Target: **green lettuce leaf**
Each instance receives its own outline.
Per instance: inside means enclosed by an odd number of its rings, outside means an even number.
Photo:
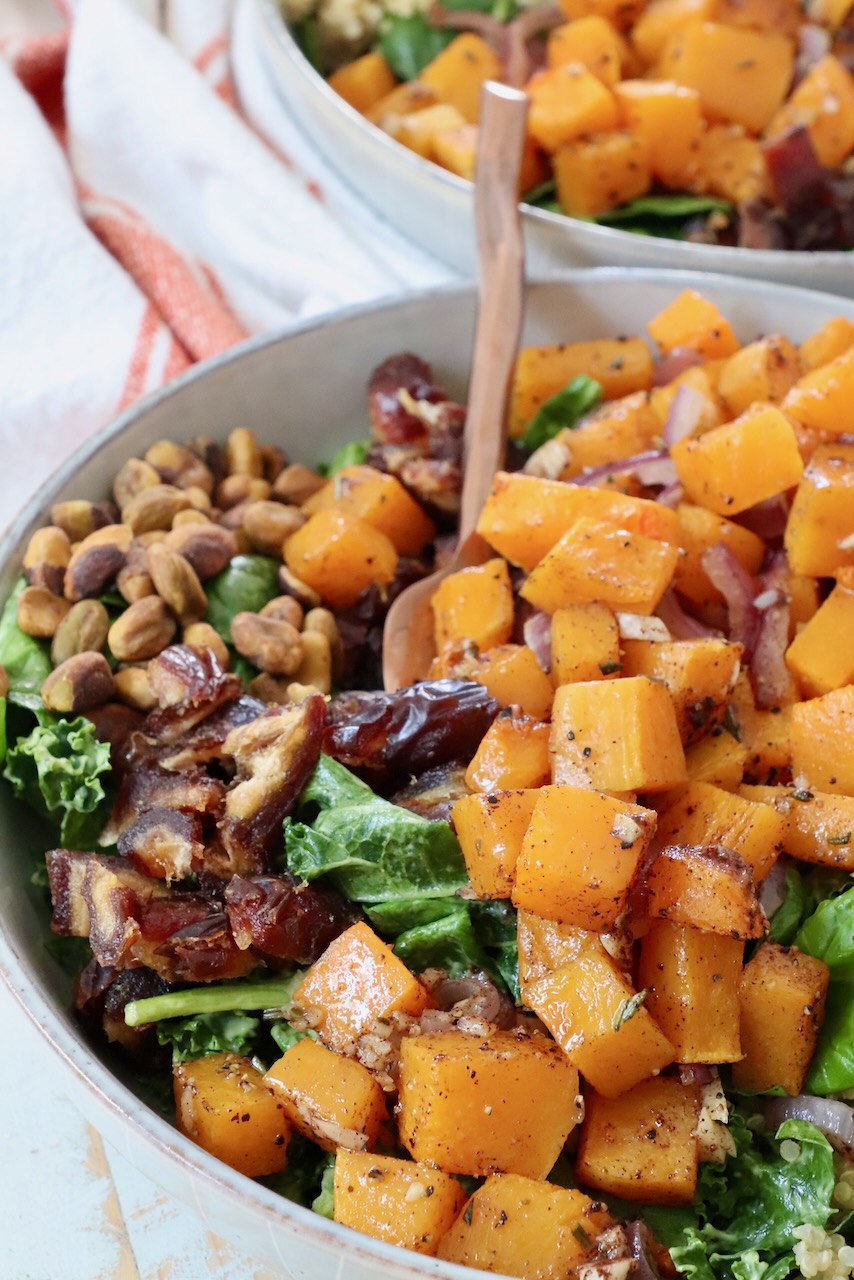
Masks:
[[[825,962],[831,971],[827,998],[825,1017],[804,1089],[808,1093],[823,1095],[854,1088],[854,887],[837,896],[823,901],[802,925],[795,938],[795,944],[800,950]]]
[[[0,615],[0,664],[5,669],[9,682],[9,700],[33,711],[42,709],[41,688],[52,668],[48,643],[25,634],[17,624],[17,600],[27,584],[22,574],[18,579]]]
[[[328,1168],[334,1165],[334,1156],[294,1131],[289,1142],[287,1168],[281,1173],[257,1179],[261,1183],[277,1193],[305,1207],[314,1207],[314,1202],[324,1196],[324,1176]]]
[[[251,1056],[260,1026],[260,1020],[238,1012],[225,1012],[199,1015],[184,1019],[170,1019],[157,1024],[157,1035],[160,1045],[172,1045],[173,1064],[222,1052],[231,1052],[244,1056]]]
[[[377,46],[399,80],[408,81],[416,79],[424,68],[448,46],[457,33],[453,31],[431,26],[421,14],[403,16],[387,14],[382,22]]]
[[[81,716],[71,721],[41,711],[39,724],[29,735],[18,740],[8,753],[3,775],[12,784],[15,795],[58,828],[60,845],[76,849],[93,849],[110,810],[102,779],[110,774],[110,747],[96,738],[93,724]]]
[[[602,388],[600,383],[586,375],[578,375],[569,381],[565,387],[545,401],[531,420],[519,442],[528,451],[536,450],[564,429],[573,427],[586,414],[598,405],[602,398]]]
[[[340,447],[332,456],[328,462],[317,467],[318,473],[329,478],[333,477],[346,467],[363,464],[371,446],[370,438],[346,443]]]
[[[283,1019],[271,1023],[269,1028],[271,1037],[283,1054],[300,1041],[306,1038],[317,1040],[317,1034],[312,1030],[298,1031]]]
[[[205,584],[208,603],[206,618],[227,643],[231,644],[231,623],[236,614],[243,611],[258,612],[271,599],[279,594],[278,579],[279,561],[263,555],[241,555],[233,558],[229,565]]]
[[[642,219],[683,219],[713,212],[721,212],[729,215],[733,213],[733,207],[730,202],[716,197],[674,193],[641,196],[598,216],[593,220],[600,223],[617,225]]]
[[[327,1162],[322,1174],[319,1193],[311,1203],[312,1210],[319,1215],[332,1220],[334,1216],[334,1175],[335,1171],[334,1156],[331,1152],[327,1156]]]

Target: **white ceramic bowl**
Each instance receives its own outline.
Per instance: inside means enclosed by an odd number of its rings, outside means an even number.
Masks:
[[[323,155],[365,201],[418,244],[463,274],[474,275],[475,257],[471,221],[472,184],[413,153],[368,122],[325,83],[304,56],[284,22],[276,0],[255,0],[258,35],[273,79],[292,112]],[[536,274],[567,267],[659,267],[720,272],[782,282],[854,297],[854,253],[758,250],[698,244],[637,235],[524,206],[523,216],[529,269]]]
[[[453,395],[464,396],[475,309],[473,289],[462,286],[344,312],[333,319],[313,321],[290,335],[261,337],[194,369],[105,427],[36,494],[0,541],[0,598],[7,597],[32,530],[45,521],[50,504],[65,497],[104,497],[120,464],[161,437],[182,440],[200,432],[222,439],[237,423],[254,427],[265,441],[279,441],[293,459],[313,462],[330,455],[335,446],[365,433],[365,383],[372,366],[393,352],[409,349],[428,359]],[[416,1280],[428,1276],[470,1280],[471,1270],[427,1259],[373,1241],[288,1202],[209,1157],[136,1098],[130,1078],[113,1075],[84,1041],[68,1009],[70,984],[44,947],[48,913],[29,882],[35,858],[42,850],[37,829],[5,784],[0,784],[0,972],[53,1051],[66,1061],[68,1091],[83,1112],[132,1163],[177,1198],[198,1209],[210,1228],[237,1243],[246,1254],[300,1280]],[[578,272],[528,287],[525,343],[643,333],[646,321],[687,285],[699,289],[722,308],[743,341],[776,330],[798,342],[840,312],[854,322],[854,302],[753,281],[685,273]]]

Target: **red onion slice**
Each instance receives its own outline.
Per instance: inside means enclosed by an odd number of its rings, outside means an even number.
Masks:
[[[693,1085],[701,1088],[710,1084],[716,1078],[712,1068],[703,1064],[680,1064],[678,1069],[680,1082],[685,1085]]]
[[[798,44],[794,69],[792,87],[796,86],[806,76],[808,72],[830,52],[831,44],[830,31],[809,21],[800,25],[798,32]]]
[[[684,495],[684,490],[681,484],[677,482],[666,486],[657,496],[656,500],[660,505],[675,509],[682,502]]]
[[[759,579],[760,592],[753,599],[754,612],[759,619],[751,661],[750,672],[755,701],[758,708],[766,710],[781,706],[792,699],[793,681],[785,662],[785,654],[789,641],[790,609],[788,591],[788,569],[785,553],[778,553],[769,568]]]
[[[480,35],[502,59],[506,58],[508,43],[508,26],[490,15],[476,10],[450,10],[434,0],[426,15],[427,22],[434,27],[453,30],[472,31]]]
[[[506,27],[507,39],[504,70],[507,83],[513,87],[522,88],[530,77],[534,68],[534,61],[528,43],[541,32],[549,30],[565,21],[561,13],[554,5],[543,3],[524,10]]]
[[[669,629],[660,617],[641,615],[619,611],[616,615],[620,639],[634,639],[666,642],[672,639]]]
[[[670,448],[681,439],[692,435],[700,424],[704,406],[703,396],[693,387],[684,384],[676,388],[663,429],[663,438],[666,445]]]
[[[729,625],[729,638],[742,644],[747,662],[751,660],[759,628],[759,616],[753,604],[753,599],[757,593],[754,581],[731,550],[722,542],[706,550],[702,557],[702,567],[715,588],[723,595],[728,609]]]
[[[695,349],[687,347],[674,347],[668,354],[664,356],[654,365],[653,374],[653,386],[658,387],[667,385],[690,368],[702,364],[705,357]]]
[[[545,673],[550,672],[552,659],[552,620],[550,615],[537,611],[526,619],[523,626],[523,634],[524,642],[533,652],[538,664]]]
[[[778,495],[772,498],[759,503],[741,513],[736,519],[736,523],[753,532],[766,541],[782,537],[788,520],[790,505],[786,495]]]
[[[766,1103],[764,1110],[766,1122],[776,1130],[786,1119],[796,1119],[812,1123],[837,1147],[846,1151],[854,1150],[854,1109],[845,1102],[807,1095],[772,1099]]]
[[[772,865],[762,885],[759,897],[760,904],[766,915],[770,919],[783,902],[785,895],[786,860],[779,857],[776,862]]]
[[[619,474],[635,475],[642,484],[652,486],[661,485],[666,486],[676,482],[675,469],[666,451],[662,450],[648,450],[632,456],[611,461],[589,469],[573,479],[571,483],[587,487],[594,486]]]
[[[721,638],[720,631],[707,626],[685,611],[674,588],[669,588],[659,603],[656,614],[662,620],[674,639],[680,640],[695,638]]]

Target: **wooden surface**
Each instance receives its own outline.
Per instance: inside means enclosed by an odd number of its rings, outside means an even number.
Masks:
[[[0,1095],[4,1100],[0,1133],[0,1279],[5,1280],[280,1280],[274,1271],[247,1258],[210,1232],[192,1211],[178,1204],[135,1170],[125,1157],[108,1147],[64,1095],[61,1065],[0,981],[0,1024],[4,1051],[0,1056]]]

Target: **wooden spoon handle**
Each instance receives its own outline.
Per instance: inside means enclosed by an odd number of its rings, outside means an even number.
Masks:
[[[517,196],[518,177],[526,131],[528,99],[524,92],[490,80],[482,88],[475,182],[475,220],[480,281],[480,297],[473,350],[464,451],[464,478],[459,529],[460,544],[464,543],[476,525],[496,471],[503,465],[505,442],[504,419],[509,385],[521,327],[524,264],[522,231]]]

